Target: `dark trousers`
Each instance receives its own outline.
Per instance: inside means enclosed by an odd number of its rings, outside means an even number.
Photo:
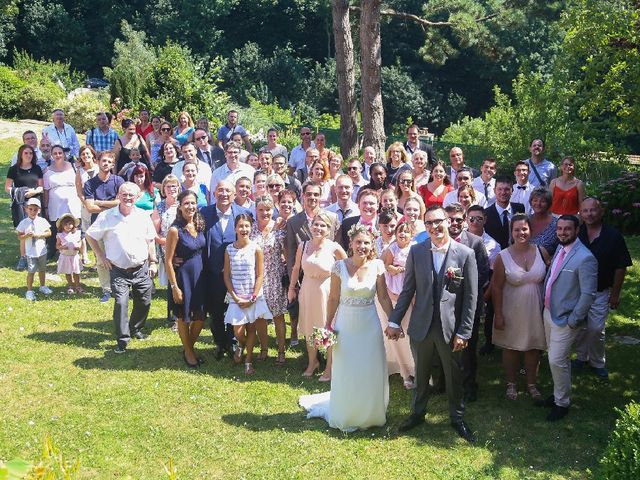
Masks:
[[[232,325],[225,325],[224,320],[225,315],[228,305],[224,300],[227,292],[222,273],[210,273],[205,273],[208,280],[206,300],[205,308],[211,319],[211,330],[215,343],[219,348],[226,349],[232,345],[234,336]]]
[[[142,266],[132,271],[123,270],[113,265],[110,274],[112,294],[115,300],[113,318],[118,342],[128,343],[132,335],[140,331],[143,327],[148,316],[151,302],[153,282],[148,273],[148,265],[146,261]],[[130,319],[128,313],[128,303],[130,296],[133,301],[133,307]]]
[[[494,310],[491,298],[489,300],[486,304],[484,328],[485,344],[488,345],[492,345],[493,322],[494,314]]]
[[[50,260],[55,257],[57,252],[56,247],[56,236],[58,232],[57,228],[56,221],[49,221],[51,233],[50,237],[46,238],[47,250],[47,259]]]
[[[479,303],[474,316],[474,321],[472,329],[472,333],[467,346],[462,352],[463,376],[463,385],[465,393],[473,392],[477,392],[478,388],[477,379],[477,371],[478,355],[477,355],[479,331],[482,313],[482,303]]]
[[[444,372],[445,385],[449,403],[449,414],[452,423],[459,423],[463,420],[464,408],[462,376],[462,352],[452,352],[451,345],[444,340],[440,321],[434,321],[430,327],[429,331],[424,339],[420,341],[415,341],[411,339],[410,343],[415,362],[416,374],[415,378],[416,388],[413,395],[412,414],[423,417],[425,415],[430,393],[429,382],[435,358],[438,356]]]

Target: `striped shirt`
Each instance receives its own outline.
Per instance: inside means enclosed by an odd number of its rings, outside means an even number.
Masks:
[[[236,248],[232,242],[227,247],[227,253],[229,257],[230,269],[230,276],[234,291],[238,296],[249,299],[253,294],[254,290],[255,282],[256,250],[259,246],[254,241],[250,241],[248,245],[240,249]],[[263,295],[260,291],[258,296]]]

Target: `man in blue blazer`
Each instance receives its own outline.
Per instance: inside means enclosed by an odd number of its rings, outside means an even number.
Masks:
[[[553,407],[547,418],[548,421],[556,421],[567,415],[570,406],[571,378],[570,356],[572,345],[579,331],[579,327],[585,320],[596,295],[598,266],[597,261],[589,249],[578,240],[579,220],[574,215],[562,215],[557,221],[556,232],[559,243],[545,280],[543,317],[548,351],[548,358],[554,385],[554,393],[543,403],[548,407]]]
[[[226,329],[224,321],[227,305],[224,301],[226,293],[226,288],[223,277],[224,255],[227,246],[236,240],[234,225],[235,217],[242,213],[249,214],[248,210],[234,203],[235,186],[224,180],[218,183],[213,193],[216,204],[209,205],[200,209],[206,224],[205,235],[206,243],[203,273],[207,281],[206,310],[211,318],[211,330],[217,347],[215,357],[220,360],[225,352],[233,359],[233,331],[230,325]]]

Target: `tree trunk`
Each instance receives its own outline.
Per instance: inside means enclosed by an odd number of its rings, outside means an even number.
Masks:
[[[381,51],[380,28],[380,0],[362,0],[360,6],[361,10],[360,21],[361,74],[361,107],[364,138],[364,145],[374,147],[378,159],[384,158],[386,136],[384,131],[382,98],[381,91]]]
[[[354,54],[349,15],[349,0],[332,0],[333,36],[334,34],[337,81],[339,100],[341,127],[340,137],[341,145],[341,154],[345,159],[358,156],[356,99],[355,90]]]

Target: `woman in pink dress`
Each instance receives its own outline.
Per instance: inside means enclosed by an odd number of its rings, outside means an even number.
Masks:
[[[332,241],[327,238],[332,229],[332,219],[324,213],[318,213],[313,219],[311,226],[311,240],[303,242],[298,246],[295,262],[292,272],[288,295],[289,302],[294,301],[296,294],[295,285],[297,284],[301,269],[304,274],[299,294],[299,310],[298,333],[304,335],[309,340],[315,327],[321,328],[325,326],[331,274],[335,261],[346,258],[346,253],[338,243]],[[302,376],[311,377],[319,366],[319,362],[317,358],[317,349],[307,340],[308,365]],[[331,348],[327,353],[327,362],[325,370],[319,380],[327,382],[331,380]]]

